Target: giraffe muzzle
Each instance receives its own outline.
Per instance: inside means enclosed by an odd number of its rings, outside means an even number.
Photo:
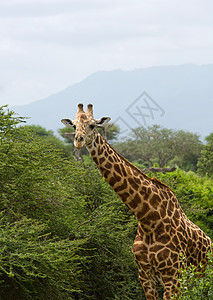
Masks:
[[[75,137],[74,144],[77,149],[81,149],[84,145],[85,144],[84,137],[81,135],[76,135]]]

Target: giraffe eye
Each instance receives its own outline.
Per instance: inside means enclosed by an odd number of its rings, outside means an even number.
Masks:
[[[94,130],[95,124],[91,124],[90,127],[91,131],[93,128]]]

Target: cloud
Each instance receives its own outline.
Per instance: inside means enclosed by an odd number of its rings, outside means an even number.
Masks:
[[[104,10],[111,6],[117,6],[113,1],[101,0],[103,1],[91,0],[88,1],[84,0],[24,0],[12,0],[8,1],[2,0],[0,4],[0,17],[14,17],[18,18],[27,17],[39,17],[52,16],[60,14],[65,14],[71,12],[76,12],[74,13],[82,12],[86,11],[87,13],[93,11]],[[122,2],[118,0],[118,4],[119,6]],[[125,5],[125,0],[123,2]]]
[[[28,102],[44,97],[72,83],[82,79],[90,73],[103,69],[112,69],[117,68],[130,69],[154,65],[171,64],[179,64],[189,62],[201,64],[206,63],[213,63],[213,57],[212,53],[213,39],[212,31],[213,21],[211,12],[213,8],[213,2],[209,0],[205,1],[193,0],[186,1],[180,0],[148,0],[120,0],[114,1],[108,0],[0,0],[0,51],[1,69],[0,80],[4,85],[4,93],[5,99],[13,104],[15,100],[21,103]]]
[[[76,1],[54,1],[50,0],[38,1],[30,0],[32,1],[12,1],[13,4],[3,1],[0,5],[0,12],[4,17],[2,21],[4,25],[2,31],[3,36],[6,34],[11,39],[19,41],[42,43],[62,44],[75,47],[80,46],[88,46],[126,40],[136,38],[140,40],[147,37],[152,38],[159,37],[165,35],[169,36],[173,39],[178,32],[177,42],[184,38],[186,33],[183,29],[190,27],[193,35],[197,25],[205,30],[205,23],[210,23],[210,28],[213,22],[210,14],[205,11],[202,6],[196,5],[190,1],[186,3],[183,1],[135,1],[130,3],[129,1],[88,1],[84,0]],[[197,23],[201,18],[206,22]]]

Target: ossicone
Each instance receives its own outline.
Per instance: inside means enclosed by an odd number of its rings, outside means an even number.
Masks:
[[[87,107],[86,115],[87,114],[89,116],[93,117],[93,105],[92,104],[88,104]]]

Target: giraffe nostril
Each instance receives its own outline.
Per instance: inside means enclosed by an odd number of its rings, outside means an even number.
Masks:
[[[84,136],[80,136],[78,139],[79,142],[82,142],[84,138],[82,137]]]
[[[75,141],[78,142],[78,143],[83,141],[84,139],[85,138],[81,135],[76,135],[75,137]]]

